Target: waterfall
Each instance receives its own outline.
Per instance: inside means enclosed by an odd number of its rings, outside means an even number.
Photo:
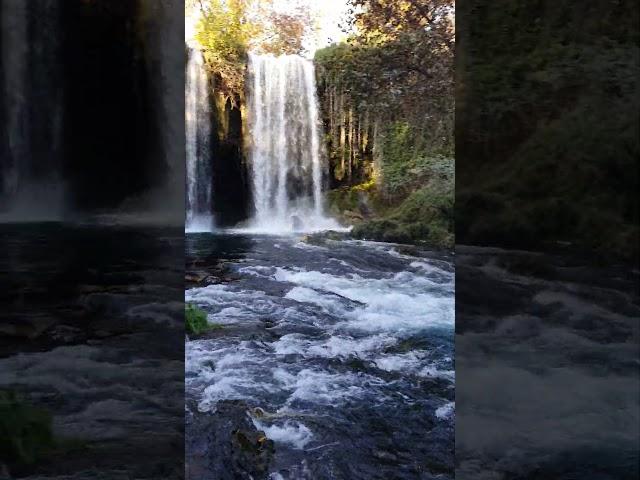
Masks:
[[[186,171],[187,183],[187,210],[186,229],[194,231],[208,231],[212,229],[214,224],[212,212],[212,179],[210,139],[211,133],[211,117],[208,78],[201,52],[196,48],[189,48],[185,90],[185,114],[187,167]]]
[[[267,231],[293,231],[323,229],[336,226],[334,222],[324,217],[322,194],[322,179],[325,162],[321,146],[319,116],[314,66],[311,61],[295,55],[275,56],[251,54],[249,58],[249,113],[250,155],[254,208],[254,216],[251,222],[252,229]]]

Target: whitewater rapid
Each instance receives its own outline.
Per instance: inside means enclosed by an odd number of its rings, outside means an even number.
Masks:
[[[200,412],[215,412],[218,401],[241,400],[265,413],[252,416],[253,423],[279,446],[279,466],[284,470],[300,467],[301,456],[313,463],[315,451],[338,456],[340,445],[356,445],[352,461],[367,463],[370,448],[382,448],[389,428],[406,433],[392,448],[392,452],[429,450],[427,439],[452,447],[455,379],[453,353],[454,315],[454,274],[450,257],[402,253],[396,246],[354,241],[331,242],[323,246],[312,246],[292,238],[191,235],[187,238],[189,259],[217,255],[228,271],[229,281],[188,289],[184,298],[208,312],[209,321],[223,326],[212,338],[189,341],[186,347],[186,390]],[[414,445],[416,431],[424,438]],[[366,431],[366,439],[354,438]]]

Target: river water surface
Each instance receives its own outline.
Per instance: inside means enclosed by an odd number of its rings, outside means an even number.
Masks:
[[[224,402],[233,401],[245,407],[250,422],[275,443],[268,469],[269,478],[364,478],[453,478],[454,370],[454,273],[452,256],[387,244],[342,240],[327,240],[310,244],[295,237],[187,234],[188,281],[185,300],[207,311],[209,322],[221,327],[200,338],[188,340],[185,351],[187,415],[214,416]]]

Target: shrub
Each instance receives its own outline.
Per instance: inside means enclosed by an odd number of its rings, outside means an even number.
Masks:
[[[185,307],[185,311],[186,333],[194,335],[199,335],[211,329],[212,327],[207,320],[207,314],[196,306],[188,303]]]

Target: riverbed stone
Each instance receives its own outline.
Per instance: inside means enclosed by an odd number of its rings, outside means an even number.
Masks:
[[[251,479],[266,479],[275,451],[274,443],[261,431],[256,428],[249,415],[249,407],[244,401],[234,400],[225,400],[217,403],[215,412],[199,412],[196,407],[186,414],[186,479],[216,478],[220,480]]]

